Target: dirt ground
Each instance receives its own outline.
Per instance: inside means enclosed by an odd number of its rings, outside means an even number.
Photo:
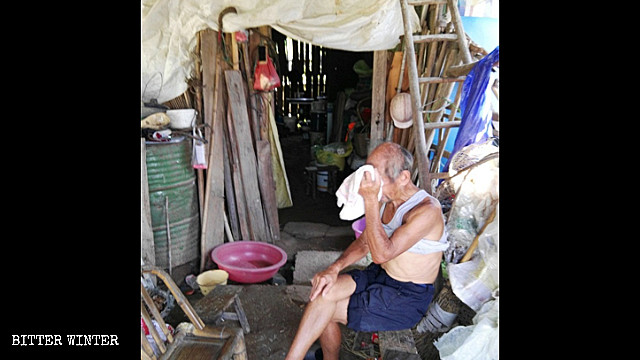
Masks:
[[[333,236],[308,238],[291,236],[283,231],[288,222],[305,222],[325,224],[337,228],[351,227],[351,222],[340,220],[335,194],[318,191],[315,199],[306,193],[306,177],[303,170],[312,160],[310,139],[303,139],[301,134],[292,134],[279,137],[292,198],[293,206],[279,210],[279,218],[281,233],[281,240],[275,243],[288,253],[288,261],[278,273],[285,278],[286,284],[274,285],[272,280],[257,284],[240,284],[229,280],[228,285],[243,286],[239,296],[250,326],[250,332],[245,335],[248,360],[280,360],[284,359],[299,324],[310,290],[309,286],[292,284],[295,253],[302,250],[344,250],[353,239],[351,233]],[[185,296],[207,324],[211,315],[207,307],[207,301],[200,292]],[[184,277],[195,270],[192,264],[188,264],[172,270],[177,284],[184,286]],[[174,327],[179,323],[188,319],[176,305],[166,320]],[[344,171],[338,173],[338,184],[353,171],[347,165]],[[346,352],[341,358],[348,359],[358,359]],[[237,321],[231,321],[230,326],[241,326]],[[350,333],[349,329],[344,328],[344,333]]]

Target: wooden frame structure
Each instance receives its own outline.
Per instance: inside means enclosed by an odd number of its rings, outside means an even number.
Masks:
[[[191,322],[179,324],[175,336],[171,334],[148,292],[141,282],[141,315],[155,343],[153,344],[148,340],[143,330],[141,328],[141,359],[205,359],[232,360],[247,360],[243,329],[238,328],[211,326],[205,324],[185,297],[171,277],[163,270],[154,267],[149,270],[143,270],[141,274],[149,274],[157,276],[166,285],[178,304]],[[160,336],[151,319],[156,321],[161,329],[164,336]],[[161,338],[166,338],[166,344]]]

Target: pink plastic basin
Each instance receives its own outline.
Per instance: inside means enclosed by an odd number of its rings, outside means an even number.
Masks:
[[[356,239],[361,235],[365,228],[366,224],[366,222],[365,217],[360,218],[362,219],[357,220],[352,223],[352,229],[354,230]]]
[[[284,265],[287,260],[287,255],[282,249],[274,245],[263,242],[255,241],[237,241],[223,244],[214,248],[211,253],[211,259],[217,264],[219,268],[228,272],[230,280],[242,283],[257,283],[265,281],[273,277],[278,270]]]

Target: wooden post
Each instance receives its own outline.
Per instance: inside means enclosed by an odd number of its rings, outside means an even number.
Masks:
[[[384,141],[386,90],[387,68],[387,50],[382,50],[380,51],[375,51],[373,61],[372,92],[372,108],[370,126],[370,140],[368,152],[369,153],[377,146]]]
[[[222,137],[223,133],[221,109],[221,81],[220,66],[216,66],[217,32],[207,28],[202,34],[203,89],[204,111],[204,122],[213,124],[212,133],[209,144],[209,152],[205,199],[201,238],[201,252],[200,271],[204,270],[210,252],[215,246],[224,242],[224,226],[222,213],[224,212],[224,179],[222,151],[223,147]]]

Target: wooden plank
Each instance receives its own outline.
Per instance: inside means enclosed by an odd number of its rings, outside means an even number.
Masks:
[[[232,156],[229,144],[227,126],[225,120],[224,125],[223,148],[224,156],[223,156],[225,192],[226,206],[230,228],[234,239],[240,239],[239,222],[237,212],[236,199],[234,189],[233,177],[231,168]]]
[[[218,285],[209,293],[193,303],[193,308],[196,313],[203,314],[201,318],[204,324],[208,325],[212,325],[219,321],[223,314],[233,303],[237,296],[243,289],[243,287],[239,285]]]
[[[278,210],[276,196],[276,187],[273,176],[271,145],[268,140],[258,140],[256,143],[258,162],[258,170],[260,181],[260,187],[267,224],[270,231],[271,239],[276,240],[280,239]]]
[[[236,208],[238,215],[240,233],[240,237],[235,237],[236,239],[243,240],[250,240],[250,230],[248,220],[244,190],[242,183],[242,176],[240,172],[239,159],[238,151],[234,141],[232,139],[236,137],[231,135],[235,133],[233,123],[230,112],[227,112],[227,119],[226,123],[227,127],[226,137],[225,141],[229,144],[230,152],[231,168],[235,198]]]
[[[370,128],[370,140],[368,152],[369,153],[377,146],[384,141],[386,91],[387,69],[387,50],[374,51],[373,64],[372,87],[372,97],[371,101],[372,105]]]
[[[262,241],[270,241],[266,228],[263,215],[257,176],[256,172],[257,168],[254,148],[250,136],[249,120],[243,88],[243,81],[242,76],[238,70],[225,70],[226,85],[228,94],[228,104],[233,120],[236,144],[240,160],[240,170],[242,174],[242,180],[246,201],[252,238],[251,240]]]
[[[154,242],[150,209],[149,190],[148,185],[146,161],[146,149],[145,138],[140,138],[141,148],[141,227],[141,257],[144,262],[145,266],[155,266],[155,246]]]
[[[201,49],[202,53],[203,79],[204,122],[212,124],[212,132],[209,144],[209,152],[205,199],[201,238],[201,252],[200,271],[204,271],[211,250],[216,246],[224,242],[224,226],[222,213],[224,212],[224,172],[219,170],[223,168],[222,142],[223,130],[222,98],[220,94],[222,90],[222,79],[220,65],[216,66],[216,61],[219,57],[216,50],[217,44],[217,33],[210,29],[202,31],[202,40]]]

